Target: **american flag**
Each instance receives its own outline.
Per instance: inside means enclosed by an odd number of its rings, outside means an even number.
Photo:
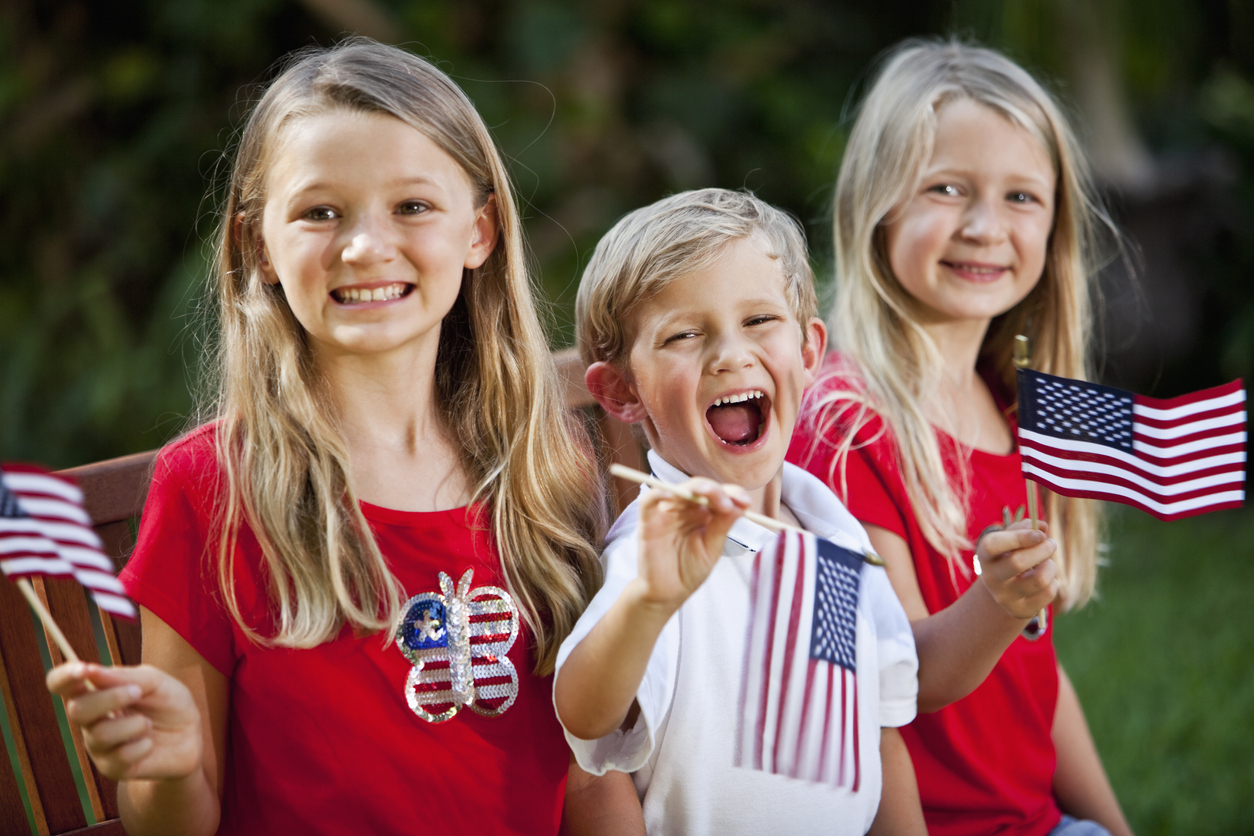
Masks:
[[[1166,400],[1153,399],[1106,386],[1019,369],[1019,436],[1024,475],[1063,495],[1111,500],[1137,507],[1165,521],[1243,505],[1246,427],[1245,392],[1240,381]]]
[[[31,465],[6,464],[0,474],[0,570],[9,578],[43,575],[58,577],[72,577],[90,591],[98,607],[111,614],[134,620],[138,613],[114,573],[113,563],[102,551],[101,542],[91,526],[91,521],[82,505],[82,491],[69,479]]]
[[[808,533],[786,532],[755,557],[751,579],[751,602],[735,751],[735,765],[858,791],[860,784],[857,687],[856,626],[862,556]]]

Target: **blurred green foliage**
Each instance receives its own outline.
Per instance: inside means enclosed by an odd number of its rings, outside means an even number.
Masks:
[[[474,98],[513,165],[538,273],[551,304],[555,345],[569,342],[573,292],[581,265],[602,232],[625,211],[677,190],[711,184],[751,190],[795,213],[807,226],[819,268],[830,258],[829,199],[855,93],[877,53],[906,36],[957,32],[1005,49],[1069,94],[1067,46],[1076,27],[1099,32],[1116,55],[1139,123],[1158,147],[1226,145],[1248,170],[1254,150],[1254,92],[1247,7],[1239,2],[1032,0],[973,0],[949,4],[896,0],[870,5],[850,0],[621,0],[589,4],[565,0],[520,0],[295,2],[280,0],[130,0],[111,4],[14,0],[0,10],[0,400],[0,454],[64,466],[156,446],[185,426],[202,357],[204,259],[231,139],[257,86],[277,58],[309,42],[331,43],[343,30],[333,8],[367,8],[408,47],[439,62]],[[1223,321],[1203,337],[1204,364],[1239,374],[1254,366],[1254,297],[1243,280],[1254,254],[1244,226],[1239,233],[1198,254]],[[1235,212],[1247,213],[1254,196],[1254,180],[1246,175],[1234,193]]]

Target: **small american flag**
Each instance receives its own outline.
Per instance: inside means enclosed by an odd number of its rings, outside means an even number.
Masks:
[[[31,465],[6,464],[0,474],[0,570],[11,579],[35,575],[72,577],[90,591],[97,606],[113,615],[135,620],[137,612],[114,573],[113,563],[102,551],[101,542],[91,526],[91,520],[82,506],[82,492],[71,480]]]
[[[1100,385],[1019,369],[1019,436],[1024,475],[1063,495],[1111,500],[1137,507],[1165,521],[1238,506],[1243,504],[1246,430],[1245,393],[1240,381],[1171,399],[1159,400]]]
[[[734,765],[857,790],[860,786],[857,689],[856,624],[862,556],[808,533],[786,532],[755,557],[751,581],[750,618],[741,689]]]

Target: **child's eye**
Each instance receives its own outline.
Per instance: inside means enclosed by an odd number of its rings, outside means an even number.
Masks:
[[[688,340],[696,337],[698,332],[692,331],[685,331],[670,336],[665,339],[663,344],[669,344],[680,341]]]
[[[1036,202],[1035,196],[1027,192],[1013,192],[1007,195],[1007,199],[1013,203],[1026,204]]]
[[[938,184],[931,187],[930,190],[939,194],[950,197],[956,197],[960,194],[958,188],[950,184]]]
[[[767,315],[765,314],[752,317],[745,324],[750,326],[759,325],[774,321],[778,319],[778,317],[774,315]]]
[[[332,220],[338,217],[338,213],[332,208],[325,206],[317,206],[306,211],[303,218],[314,221],[323,221]]]
[[[428,211],[430,207],[425,202],[415,200],[407,201],[400,204],[397,210],[398,214],[407,215],[416,215]]]

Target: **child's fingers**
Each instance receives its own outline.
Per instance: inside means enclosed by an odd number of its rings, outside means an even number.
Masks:
[[[106,666],[94,663],[78,661],[65,663],[50,670],[46,677],[46,684],[50,691],[65,696],[69,696],[87,691],[87,682],[100,689],[130,684],[137,684],[146,692],[155,689],[159,680],[165,674],[150,666]]]
[[[1059,569],[1057,563],[1051,559],[1047,559],[1029,569],[1010,578],[1007,583],[1010,590],[1019,598],[1033,598],[1048,592],[1052,589],[1056,591],[1056,587],[1059,580]],[[1053,595],[1049,594],[1049,599],[1052,600]]]
[[[1026,519],[1022,519],[1013,523],[1005,528],[1007,530],[1032,530],[1032,522]],[[1048,534],[1049,530],[1049,524],[1043,520],[1036,520],[1035,529]]]
[[[996,559],[1008,553],[1036,547],[1048,540],[1047,533],[1028,528],[1012,529],[991,532],[981,537],[977,545],[977,552],[982,564]]]
[[[1021,575],[1052,557],[1057,552],[1057,543],[1051,539],[1047,539],[1035,545],[1011,551],[997,557],[993,562],[997,571],[1005,576]]]
[[[1061,580],[1058,576],[1056,564],[1051,559],[1033,570],[1030,577],[1017,577],[1012,584],[1013,591],[1019,595],[1009,611],[1021,618],[1031,618],[1055,600],[1060,589]]]
[[[155,747],[155,743],[150,735],[143,735],[129,740],[121,745],[102,751],[93,751],[89,746],[89,752],[101,773],[116,781],[137,777],[137,765],[152,753]]]
[[[80,662],[68,662],[50,669],[46,676],[46,686],[51,693],[66,697],[74,696],[87,691],[88,671],[88,666]]]
[[[141,714],[128,714],[118,717],[102,720],[91,727],[83,736],[90,754],[97,757],[106,756],[112,751],[125,744],[148,735],[152,728],[151,719]]]
[[[696,496],[706,499],[706,507],[717,514],[732,514],[737,516],[749,507],[750,501],[748,494],[742,487],[732,484],[721,484],[707,478],[694,478],[679,486]]]
[[[80,726],[90,725],[107,716],[123,710],[131,706],[142,697],[143,691],[138,685],[129,684],[106,689],[82,693],[66,699],[66,709],[68,718]]]

